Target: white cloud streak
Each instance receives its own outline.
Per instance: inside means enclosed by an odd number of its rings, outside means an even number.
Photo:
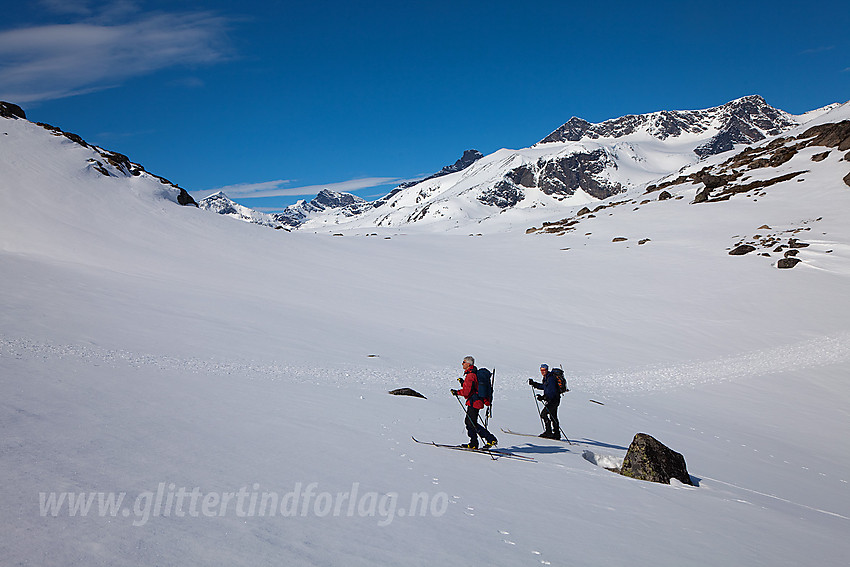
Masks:
[[[162,13],[139,15],[129,23],[111,25],[92,21],[88,22],[23,28],[0,32],[0,98],[18,103],[61,98],[114,87],[127,78],[147,74],[169,67],[181,65],[211,64],[225,60],[229,56],[224,34],[228,23],[224,18],[205,12],[195,13]]]
[[[219,191],[223,192],[230,197],[243,199],[288,196],[297,196],[314,195],[325,189],[336,192],[348,192],[375,187],[394,184],[399,184],[407,180],[394,177],[369,177],[349,180],[340,182],[294,187],[282,187],[291,182],[286,180],[280,180],[251,184],[238,184],[220,187],[209,191],[203,191],[207,194],[212,194]]]

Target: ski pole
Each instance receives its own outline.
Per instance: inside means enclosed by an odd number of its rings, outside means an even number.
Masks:
[[[455,396],[464,414],[465,418],[464,423],[470,422],[469,417],[466,412],[466,410],[458,395],[456,393]],[[494,456],[493,452],[486,448],[482,450],[487,452],[491,457],[492,460],[496,460],[496,456]],[[478,422],[472,424],[474,429],[477,429]],[[478,416],[480,421],[480,414],[479,416]],[[486,426],[484,428],[486,431]],[[483,426],[483,422],[481,425]]]
[[[461,408],[465,415],[466,415],[466,410],[458,395],[455,395],[456,398],[461,407]],[[479,414],[478,418],[478,422],[476,422],[477,425],[481,425],[482,426],[486,429],[486,427],[485,423],[481,420],[481,416]]]
[[[546,429],[545,424],[542,417],[538,399],[534,389],[534,386],[530,384],[531,390],[532,388],[532,393],[535,400],[538,412],[538,416],[541,422],[541,426],[545,429]]]

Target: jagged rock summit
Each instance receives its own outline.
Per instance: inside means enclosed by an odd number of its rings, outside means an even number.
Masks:
[[[701,135],[707,132],[715,132],[711,138],[693,150],[700,158],[731,150],[735,144],[757,142],[767,137],[776,135],[799,124],[792,115],[772,107],[760,95],[750,95],[719,106],[703,110],[663,111],[640,115],[629,115],[595,124],[577,117],[572,118],[537,144],[542,144],[608,138],[615,139],[634,135],[642,132],[651,137],[662,141],[688,134]]]

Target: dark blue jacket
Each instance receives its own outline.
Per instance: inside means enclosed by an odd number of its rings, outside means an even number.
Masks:
[[[543,396],[548,401],[560,401],[560,392],[557,384],[557,380],[548,372],[543,378],[542,383],[532,381],[535,388],[543,390]]]

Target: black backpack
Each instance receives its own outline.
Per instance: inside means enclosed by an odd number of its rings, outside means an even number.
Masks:
[[[550,376],[555,380],[558,386],[559,393],[562,394],[569,391],[564,373],[562,369],[558,368],[555,368],[549,371]]]
[[[492,374],[487,368],[477,368],[477,390],[475,394],[476,398],[482,400],[484,404],[489,406],[492,400],[493,391],[492,384]]]

